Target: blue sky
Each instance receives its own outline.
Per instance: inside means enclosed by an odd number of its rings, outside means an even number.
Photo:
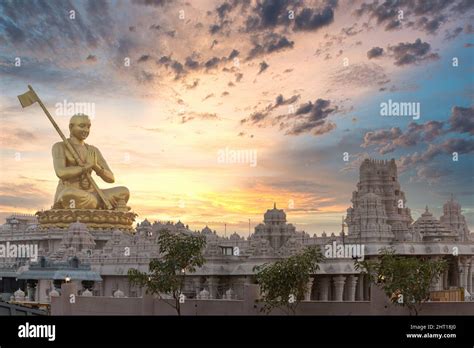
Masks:
[[[311,233],[337,232],[357,183],[359,163],[366,157],[396,159],[399,167],[400,181],[415,220],[428,204],[434,215],[440,217],[443,203],[453,194],[460,201],[469,224],[474,229],[473,141],[473,2],[403,0],[391,2],[322,0],[318,1],[265,0],[231,1],[77,1],[22,2],[4,1],[0,4],[0,106],[2,116],[0,210],[3,217],[13,211],[32,212],[51,205],[57,183],[52,167],[50,147],[58,138],[37,105],[21,110],[16,97],[32,84],[66,134],[69,116],[59,114],[55,104],[64,102],[95,104],[96,113],[88,142],[101,148],[118,181],[114,185],[127,185],[131,191],[130,206],[141,215],[139,219],[184,221],[196,230],[207,224],[221,232],[223,227],[245,233],[249,219],[256,225],[273,202],[287,211],[289,221]],[[380,117],[380,102],[392,101],[421,103],[421,118],[414,123],[410,117]],[[241,151],[254,151],[259,155],[256,168],[246,163],[218,163],[216,153],[225,148]],[[460,152],[459,162],[451,161],[453,148]],[[349,163],[342,161],[344,151],[351,154]],[[452,67],[452,57],[459,57],[459,67]],[[22,63],[18,68],[13,64],[18,56]],[[75,19],[69,17],[71,9],[75,10]]]

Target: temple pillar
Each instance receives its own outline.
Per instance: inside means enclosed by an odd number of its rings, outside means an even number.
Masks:
[[[460,265],[461,272],[460,273],[460,287],[467,289],[468,272],[468,268],[466,263],[464,260]]]
[[[200,277],[197,277],[193,279],[193,283],[195,291],[195,295],[197,299],[199,296],[201,285],[201,281]]]
[[[359,274],[358,278],[357,291],[357,300],[360,301],[364,301],[364,276],[363,274]]]
[[[467,274],[468,274],[467,284],[467,288],[469,293],[472,294],[473,290],[473,286],[472,288],[473,282],[472,278],[473,276],[473,262],[474,261],[470,260],[469,266]]]
[[[354,275],[349,275],[347,278],[347,288],[346,286],[347,292],[347,301],[353,302],[354,300],[355,302],[355,298],[357,286],[357,277]]]
[[[38,281],[36,280],[28,280],[26,286],[27,284],[26,299],[28,301],[34,301],[39,297],[35,297],[36,292],[36,288]]]
[[[314,279],[313,277],[310,277],[308,281],[306,290],[305,295],[305,301],[311,301],[311,296],[312,290]]]
[[[343,301],[343,297],[344,287],[346,277],[341,275],[333,277],[334,287],[335,285],[334,301]]]
[[[217,298],[217,286],[219,281],[218,277],[212,276],[210,277],[208,277],[207,282],[209,289],[209,297],[210,299],[214,299]]]
[[[447,270],[443,273],[442,278],[443,276],[443,290],[447,290],[449,288],[448,281],[448,270]]]
[[[330,281],[329,277],[324,276],[320,278],[319,279],[319,285],[320,297],[320,301],[328,301],[329,289],[330,285]]]

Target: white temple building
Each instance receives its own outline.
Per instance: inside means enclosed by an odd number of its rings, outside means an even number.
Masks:
[[[25,292],[24,296],[37,301],[49,301],[51,293],[60,290],[60,284],[68,278],[79,285],[86,296],[119,296],[134,297],[143,295],[143,290],[130,286],[127,276],[128,269],[136,268],[142,271],[148,271],[149,260],[160,257],[157,242],[160,232],[166,229],[172,232],[197,233],[205,236],[207,242],[204,254],[206,264],[190,276],[186,284],[186,297],[201,299],[238,299],[242,297],[243,284],[254,283],[254,266],[284,258],[296,253],[309,245],[320,245],[323,251],[325,245],[334,243],[363,245],[365,258],[376,257],[382,247],[393,247],[399,255],[425,255],[435,259],[447,259],[449,268],[433,286],[433,290],[449,289],[453,287],[463,287],[468,293],[473,293],[474,259],[474,234],[470,233],[459,204],[452,197],[444,204],[443,215],[438,219],[432,215],[427,207],[421,217],[413,221],[405,196],[398,181],[397,167],[394,160],[384,161],[365,159],[360,168],[360,179],[352,196],[352,206],[348,209],[345,221],[348,227],[348,234],[341,232],[310,237],[306,232],[299,232],[287,219],[286,213],[275,205],[264,214],[262,223],[257,225],[253,234],[246,239],[235,233],[225,238],[206,226],[200,231],[192,231],[182,223],[144,221],[137,225],[135,233],[107,230],[89,230],[86,225],[79,222],[74,223],[66,230],[55,229],[41,230],[34,215],[12,214],[0,228],[0,244],[38,244],[39,259],[36,263],[20,258],[0,258],[0,291],[4,300],[8,300],[20,288]],[[354,268],[354,259],[350,257],[326,259],[311,279],[306,296],[306,300],[323,301],[365,301],[370,299],[370,285],[365,277]]]

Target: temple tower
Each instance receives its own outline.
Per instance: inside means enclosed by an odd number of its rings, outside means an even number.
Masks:
[[[360,180],[357,186],[357,191],[353,191],[352,200],[353,207],[348,209],[346,221],[349,227],[349,234],[353,237],[360,234],[362,239],[389,240],[394,238],[399,239],[404,239],[409,233],[409,227],[412,221],[410,209],[406,207],[406,201],[405,194],[400,188],[395,160],[391,159],[390,161],[382,160],[367,159],[361,164],[360,171]]]
[[[470,241],[470,232],[467,225],[465,218],[461,213],[461,206],[452,196],[451,199],[443,205],[443,214],[440,218],[440,222],[442,223],[450,229],[456,232],[459,237],[458,240],[464,242]]]

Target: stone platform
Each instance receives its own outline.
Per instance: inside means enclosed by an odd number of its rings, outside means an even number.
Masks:
[[[76,209],[51,209],[49,210],[39,211],[35,214],[38,218],[41,229],[54,228],[67,229],[70,225],[70,224],[78,221],[87,225],[87,228],[103,230],[116,229],[126,231],[133,231],[133,223],[137,214],[131,211],[115,210]]]

